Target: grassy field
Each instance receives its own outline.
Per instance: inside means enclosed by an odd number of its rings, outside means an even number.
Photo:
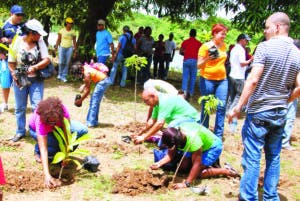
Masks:
[[[123,200],[152,201],[163,200],[180,201],[213,200],[220,201],[235,200],[238,194],[239,180],[230,178],[217,178],[198,180],[194,184],[200,186],[208,185],[209,193],[205,196],[200,196],[186,189],[176,191],[169,189],[162,192],[144,193],[133,196],[112,193],[115,183],[112,179],[113,174],[120,173],[125,169],[140,170],[148,170],[150,165],[153,161],[153,145],[147,143],[140,145],[127,144],[121,141],[121,136],[134,133],[134,125],[144,123],[146,118],[147,108],[138,95],[137,104],[134,101],[134,94],[133,83],[129,81],[125,89],[118,86],[110,86],[101,105],[99,118],[101,126],[88,130],[93,135],[93,139],[83,144],[82,147],[91,151],[91,154],[97,157],[101,163],[97,173],[90,173],[83,169],[76,172],[75,182],[53,190],[44,189],[42,185],[42,166],[36,163],[33,156],[34,141],[28,135],[17,144],[12,144],[6,141],[14,135],[16,125],[14,113],[14,99],[12,90],[9,102],[9,111],[0,115],[0,152],[4,165],[7,178],[15,177],[20,180],[20,184],[25,184],[25,177],[20,175],[30,176],[29,185],[39,184],[36,189],[31,190],[19,188],[13,189],[10,184],[4,188],[4,200],[41,200],[50,201],[72,200],[76,201],[83,200]],[[279,189],[281,200],[300,200],[300,163],[299,156],[300,152],[299,117],[297,118],[294,135],[293,144],[298,150],[291,152],[283,150],[281,158],[282,162]],[[62,83],[53,78],[45,82],[45,97],[54,96],[61,98],[71,113],[71,118],[84,122],[88,110],[89,98],[85,101],[82,107],[78,108],[72,104],[81,82],[74,82]],[[224,137],[224,150],[221,156],[221,163],[228,162],[242,173],[240,164],[241,158],[242,146],[240,133],[243,119],[239,119],[238,124],[238,132],[234,135],[229,133],[229,127],[226,122]],[[171,72],[169,81],[179,90],[181,84],[180,73]],[[197,94],[192,98],[192,104],[199,110],[197,100],[199,93],[198,87],[196,87]],[[28,109],[27,120],[32,112]],[[209,123],[213,126],[214,116]],[[139,95],[143,89],[138,88]],[[262,159],[261,166],[266,165]],[[32,175],[37,175],[36,181]]]

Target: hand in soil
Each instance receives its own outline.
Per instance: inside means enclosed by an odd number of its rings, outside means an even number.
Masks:
[[[153,170],[156,170],[160,168],[160,163],[158,162],[153,164],[149,167]]]
[[[46,177],[45,180],[45,186],[48,188],[53,188],[61,186],[61,181],[58,179],[52,178],[54,177],[48,176],[50,177]]]
[[[142,136],[137,136],[134,138],[134,142],[135,144],[139,144],[143,143],[145,139],[144,136],[140,135]]]
[[[177,183],[173,185],[173,187],[176,191],[176,189],[186,188],[187,187],[185,183]]]

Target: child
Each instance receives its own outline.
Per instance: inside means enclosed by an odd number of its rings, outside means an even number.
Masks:
[[[1,155],[0,157],[0,185],[2,185],[6,184],[4,173],[4,171],[2,166]],[[2,201],[3,195],[1,188],[0,189],[0,201]]]

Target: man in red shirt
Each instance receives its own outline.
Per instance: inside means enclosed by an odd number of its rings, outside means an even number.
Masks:
[[[202,43],[196,39],[196,31],[195,29],[191,29],[189,34],[190,38],[183,41],[183,42],[180,49],[180,54],[184,56],[183,62],[182,83],[182,90],[184,91],[185,97],[188,100],[190,96],[194,95],[194,90],[197,77],[197,65],[198,51]]]

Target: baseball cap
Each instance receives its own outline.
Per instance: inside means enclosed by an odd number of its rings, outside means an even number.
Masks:
[[[30,19],[32,20],[28,20],[25,24],[26,27],[31,30],[34,31],[38,32],[41,36],[46,36],[47,34],[47,32],[43,30],[43,26],[39,21],[35,19]]]
[[[72,18],[71,17],[67,17],[66,19],[66,23],[73,23],[74,22]]]
[[[21,6],[17,5],[13,5],[10,10],[11,13],[14,14],[21,14],[25,15],[24,11],[23,13],[23,8]]]
[[[246,34],[243,33],[238,36],[237,41],[239,41],[243,39],[247,39],[245,40],[249,41],[252,39]]]
[[[123,31],[128,32],[130,30],[129,26],[125,25],[123,28]]]
[[[105,25],[105,21],[103,19],[99,19],[98,21],[98,25]]]

